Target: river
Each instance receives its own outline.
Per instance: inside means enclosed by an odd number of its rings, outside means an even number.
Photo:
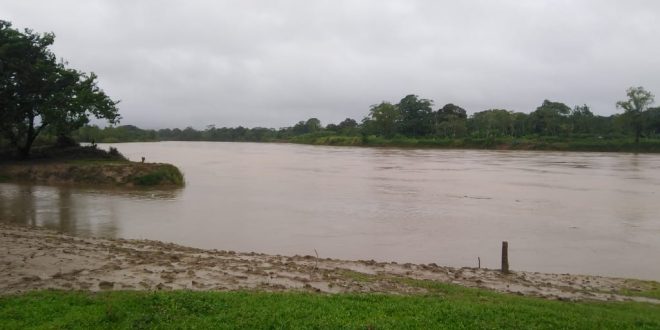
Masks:
[[[340,147],[277,144],[199,142],[117,143],[117,149],[131,159],[174,163],[184,172],[188,184],[181,190],[169,191],[58,187],[38,185],[0,184],[0,221],[43,226],[75,235],[155,239],[194,247],[289,255],[296,254],[347,259],[364,259],[476,267],[480,257],[482,267],[499,268],[501,241],[508,241],[511,269],[561,273],[578,273],[660,280],[660,155],[605,153],[451,150]]]

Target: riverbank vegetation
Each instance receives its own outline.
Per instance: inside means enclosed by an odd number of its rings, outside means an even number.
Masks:
[[[106,152],[93,146],[81,147],[72,137],[72,133],[89,122],[91,117],[107,120],[111,124],[117,124],[120,119],[117,106],[118,102],[111,99],[97,85],[97,76],[93,73],[88,74],[68,67],[66,62],[57,58],[50,48],[54,42],[54,33],[39,34],[29,29],[21,31],[13,28],[10,22],[0,20],[0,179],[38,183],[97,184],[106,184],[126,186],[183,186],[183,176],[176,167],[166,164],[131,163],[114,148]],[[25,162],[30,157],[33,161]]]
[[[107,143],[145,141],[218,141],[287,142],[324,145],[413,147],[542,150],[611,151],[660,152],[660,107],[652,108],[653,95],[641,87],[634,87],[627,90],[627,99],[616,104],[625,112],[608,116],[595,115],[587,105],[579,105],[572,108],[563,103],[546,100],[532,112],[528,113],[510,111],[505,109],[491,109],[468,115],[466,110],[450,103],[433,111],[433,101],[409,94],[396,103],[382,102],[371,107],[368,114],[360,122],[349,118],[337,124],[322,125],[315,117],[291,126],[278,129],[269,128],[217,127],[210,125],[201,131],[193,128],[146,130],[130,125],[100,128],[96,126],[85,126],[74,132],[72,136],[81,141]]]
[[[29,158],[33,145],[40,135],[47,134],[55,138],[56,144],[63,147],[71,146],[75,144],[70,137],[72,132],[88,123],[91,117],[105,119],[111,124],[117,124],[120,118],[117,107],[118,102],[111,99],[97,85],[97,76],[93,73],[88,74],[68,67],[63,60],[58,60],[55,54],[50,50],[55,38],[53,33],[40,34],[28,29],[21,31],[13,28],[10,22],[0,20],[0,134],[3,140],[0,144],[0,148],[14,150],[16,158],[25,159]]]
[[[431,283],[432,293],[424,295],[343,294],[332,295],[295,292],[276,293],[249,291],[229,292],[199,292],[183,291],[161,292],[107,292],[97,293],[46,291],[0,297],[0,323],[6,329],[45,328],[129,328],[133,329],[162,328],[343,328],[380,329],[417,328],[464,328],[605,329],[657,329],[660,325],[660,306],[640,303],[567,302],[546,300],[495,293],[484,290],[463,288],[453,285]]]
[[[13,160],[9,156],[0,159],[6,159],[0,162],[0,182],[15,182],[57,184],[98,185],[132,187],[179,187],[184,185],[183,175],[177,167],[169,164],[131,162],[113,147],[108,151],[92,146],[50,147],[44,146],[35,148],[30,162]]]
[[[348,118],[336,124],[323,125],[318,118],[309,118],[288,127],[274,128],[217,127],[211,124],[201,131],[193,128],[146,130],[130,125],[116,126],[120,119],[117,104],[97,86],[97,76],[66,67],[65,61],[58,61],[49,48],[55,42],[53,33],[38,34],[30,30],[18,31],[7,21],[0,21],[0,60],[3,64],[0,80],[0,150],[12,150],[16,158],[30,158],[33,145],[47,145],[70,146],[78,142],[106,143],[146,141],[230,141],[285,142],[332,145],[506,149],[660,152],[660,107],[652,108],[655,96],[641,87],[632,87],[627,90],[625,99],[613,105],[624,111],[610,116],[595,115],[587,105],[570,106],[557,101],[545,100],[536,108],[527,113],[495,108],[475,112],[468,116],[467,110],[451,102],[436,108],[433,101],[410,93],[395,103],[385,101],[372,105],[361,121]],[[111,126],[103,128],[88,125],[92,117],[107,120]]]

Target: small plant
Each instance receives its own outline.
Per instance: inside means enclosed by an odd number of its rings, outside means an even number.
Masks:
[[[116,157],[121,155],[121,154],[118,150],[118,149],[114,147],[110,147],[109,149],[109,153],[111,156],[115,156]]]
[[[140,186],[152,186],[164,184],[167,185],[173,185],[182,186],[184,182],[183,174],[174,166],[167,164],[162,164],[157,168],[152,171],[145,174],[133,177],[132,181],[135,185]]]

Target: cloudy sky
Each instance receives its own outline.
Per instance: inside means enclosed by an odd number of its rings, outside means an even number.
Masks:
[[[569,105],[589,104],[594,112],[606,115],[616,112],[615,101],[625,98],[625,88],[642,85],[660,97],[660,0],[550,0],[390,1],[380,0],[276,1],[157,1],[105,0],[65,1],[0,0],[0,19],[11,21],[16,27],[57,34],[54,51],[73,67],[100,75],[100,85],[112,98],[121,100],[122,123],[151,128],[217,125],[282,127],[315,116],[325,124],[351,117],[360,120],[368,111],[369,106],[383,100],[395,102],[410,93],[434,100],[436,108],[451,102],[466,108],[469,113],[493,108],[530,112],[546,98]]]

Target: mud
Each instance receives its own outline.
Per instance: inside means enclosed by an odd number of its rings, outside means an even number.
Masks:
[[[564,300],[630,300],[660,303],[660,300],[615,294],[625,290],[644,290],[644,282],[623,279],[594,276],[529,272],[515,272],[505,275],[496,270],[488,269],[443,267],[433,264],[405,264],[377,262],[369,260],[352,261],[318,258],[314,256],[287,256],[198,249],[156,241],[74,237],[41,228],[0,224],[0,293],[7,294],[46,289],[99,291],[108,290],[246,290],[283,291],[289,290],[332,293],[359,292],[376,292],[394,294],[427,293],[426,289],[411,280],[429,280],[522,295]]]

